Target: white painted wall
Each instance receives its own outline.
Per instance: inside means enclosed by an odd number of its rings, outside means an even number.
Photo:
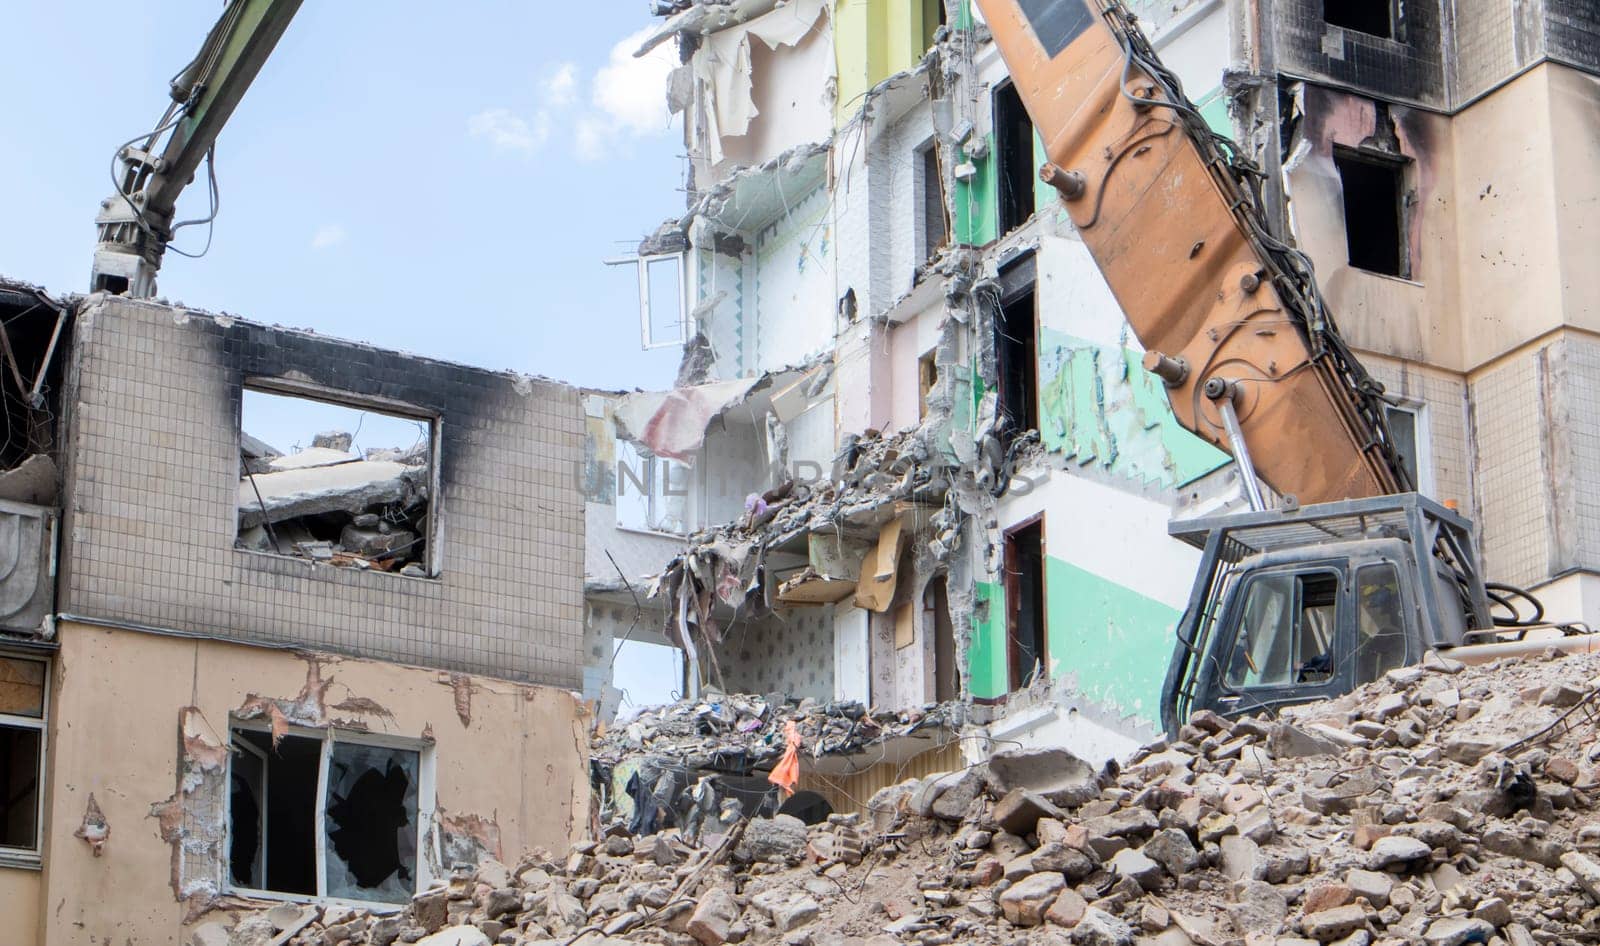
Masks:
[[[842,602],[834,607],[834,695],[837,700],[854,700],[870,705],[869,613],[846,602]]]
[[[1166,534],[1171,509],[1163,502],[1131,494],[1111,486],[1059,470],[1041,470],[1030,475],[1043,480],[1024,495],[1009,491],[999,504],[998,520],[1002,528],[1044,511],[1046,554],[1176,609],[1184,609],[1201,553]]]
[[[754,257],[755,301],[754,370],[764,372],[797,365],[831,346],[837,301],[834,263],[836,255],[827,188],[818,188],[790,209],[789,213],[756,236]],[[750,325],[749,311],[746,307],[746,326]]]

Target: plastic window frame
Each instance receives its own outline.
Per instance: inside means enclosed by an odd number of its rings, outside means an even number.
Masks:
[[[36,654],[0,649],[0,659],[19,660],[42,664],[45,671],[40,715],[37,719],[19,715],[0,713],[0,727],[35,730],[40,734],[40,744],[37,779],[34,842],[32,847],[0,845],[0,868],[42,869],[49,758],[48,725],[52,692],[52,669],[51,661]]]
[[[231,718],[228,730],[229,762],[225,773],[223,808],[225,827],[221,870],[224,892],[241,896],[286,902],[339,904],[378,913],[395,913],[405,908],[405,903],[327,896],[326,858],[328,854],[326,818],[328,766],[332,746],[338,742],[418,752],[417,861],[412,895],[427,890],[434,880],[431,864],[438,862],[436,819],[435,745],[422,739],[328,728],[323,729],[289,725],[283,735],[318,740],[319,758],[314,845],[317,893],[309,895],[246,887],[233,883],[231,870],[233,753],[238,750],[234,740],[236,730],[271,734],[271,725],[266,720]]]

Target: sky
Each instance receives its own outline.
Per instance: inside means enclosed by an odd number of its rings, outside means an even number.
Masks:
[[[623,389],[668,387],[677,369],[676,350],[641,350],[635,270],[601,262],[631,253],[641,237],[684,210],[682,132],[665,110],[665,80],[676,53],[669,42],[643,61],[630,55],[655,20],[643,0],[600,0],[579,5],[503,0],[382,4],[306,1],[217,141],[220,209],[208,254],[197,260],[167,253],[157,294],[186,305],[496,369],[511,369],[593,387]],[[167,81],[194,55],[222,8],[221,0],[170,0],[131,8],[98,0],[12,4],[5,17],[12,42],[0,63],[0,109],[11,129],[0,157],[7,220],[0,230],[0,274],[64,293],[87,289],[98,203],[112,192],[111,157],[117,145],[151,128],[167,105]],[[205,181],[198,179],[180,201],[178,218],[206,215]],[[183,230],[173,245],[193,252],[205,244],[205,227]]]

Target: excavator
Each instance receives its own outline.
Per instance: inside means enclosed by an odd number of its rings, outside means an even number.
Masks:
[[[1600,637],[1579,624],[1545,625],[1542,606],[1529,592],[1483,579],[1472,522],[1414,490],[1385,420],[1385,393],[1345,344],[1319,290],[1309,258],[1270,227],[1263,195],[1265,175],[1233,142],[1209,127],[1120,0],[976,0],[1045,149],[1040,178],[1053,188],[1145,350],[1144,367],[1162,381],[1179,424],[1233,456],[1250,511],[1171,522],[1168,532],[1203,553],[1162,689],[1161,723],[1172,737],[1197,709],[1232,717],[1339,696],[1398,668],[1438,656],[1473,664],[1547,649],[1600,650]],[[1280,497],[1269,508],[1261,483]]]

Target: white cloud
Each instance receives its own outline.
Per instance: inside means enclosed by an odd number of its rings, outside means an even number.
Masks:
[[[618,41],[609,52],[607,63],[595,71],[589,84],[591,108],[575,116],[581,84],[580,69],[573,61],[556,62],[539,83],[539,99],[528,118],[505,107],[491,107],[469,118],[470,136],[488,141],[496,150],[531,155],[547,143],[553,127],[570,127],[572,149],[581,160],[596,160],[612,153],[622,140],[665,132],[671,124],[666,102],[667,79],[676,62],[674,43],[661,44],[641,59],[633,55],[655,28],[647,27]]]
[[[317,229],[312,237],[310,245],[312,249],[317,250],[327,249],[345,242],[347,234],[343,227],[336,224],[325,224]]]
[[[643,58],[633,55],[655,28],[647,27],[619,41],[612,47],[607,64],[596,71],[592,85],[592,101],[597,113],[584,118],[578,125],[575,147],[580,158],[591,160],[604,156],[623,138],[657,134],[669,129],[670,117],[666,103],[666,91],[669,74],[675,66],[675,46],[671,43],[660,44]]]
[[[578,84],[578,66],[570,61],[558,64],[550,75],[540,84],[546,104],[551,108],[563,108],[573,103]]]
[[[472,116],[468,123],[469,133],[472,137],[486,139],[497,150],[517,152],[531,155],[544,142],[548,132],[547,125],[530,123],[505,107],[487,108]]]

